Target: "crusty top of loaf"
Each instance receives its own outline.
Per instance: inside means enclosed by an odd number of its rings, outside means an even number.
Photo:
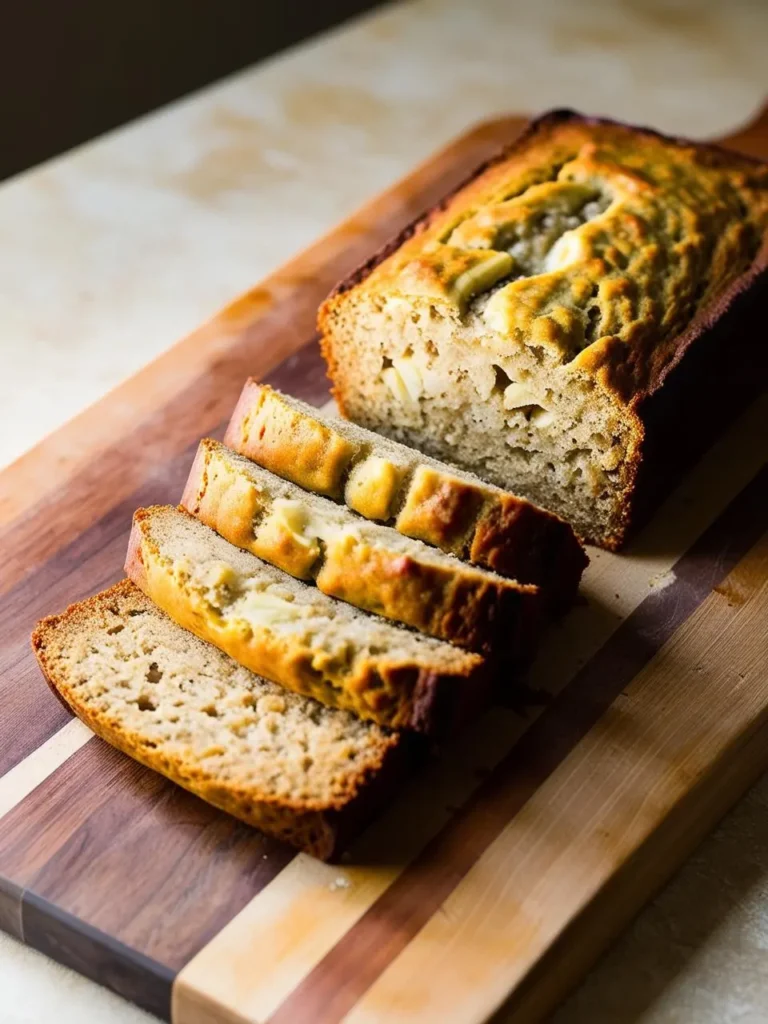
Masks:
[[[523,137],[406,233],[403,244],[368,265],[339,289],[429,304],[460,321],[477,315],[502,343],[538,345],[547,360],[595,376],[624,402],[636,399],[652,389],[689,339],[689,325],[698,317],[709,319],[739,278],[768,263],[768,165],[714,147],[668,138],[650,131],[557,110],[533,123]]]

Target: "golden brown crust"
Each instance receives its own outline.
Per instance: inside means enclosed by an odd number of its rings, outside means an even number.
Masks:
[[[536,586],[524,586],[453,559],[438,558],[420,545],[409,545],[388,527],[372,526],[331,505],[330,511],[341,525],[323,519],[323,509],[302,504],[303,491],[272,476],[274,492],[291,494],[290,510],[302,522],[292,523],[285,506],[270,493],[269,473],[247,465],[217,441],[202,440],[185,489],[182,507],[234,544],[302,579],[314,579],[319,589],[330,596],[481,653],[505,654],[516,661],[523,660],[534,641],[539,595]]]
[[[151,769],[157,771],[201,798],[264,832],[291,843],[314,856],[326,859],[338,852],[340,833],[349,831],[350,817],[363,819],[358,805],[365,800],[368,787],[392,770],[401,745],[396,735],[381,736],[379,757],[362,772],[346,794],[340,795],[326,807],[287,798],[277,799],[250,786],[240,786],[213,778],[200,763],[191,763],[182,756],[158,752],[142,736],[127,730],[107,711],[85,704],[74,691],[56,656],[56,648],[76,631],[102,629],[115,618],[146,609],[146,598],[129,580],[123,580],[108,590],[69,607],[64,613],[47,617],[38,623],[32,635],[32,647],[47,681],[58,698],[101,738]]]
[[[482,548],[475,548],[474,533],[487,499],[487,489],[447,474],[428,465],[417,465],[411,477],[404,501],[395,521],[396,528],[405,535],[422,540],[458,555],[462,555],[468,539],[471,535],[470,558],[474,548],[477,554],[482,554]]]
[[[346,474],[357,453],[356,447],[320,421],[308,420],[283,403],[273,401],[271,389],[264,389],[250,378],[245,385],[226,432],[224,443],[286,479],[300,478],[305,488],[336,499]]]
[[[364,443],[345,433],[345,424],[295,402],[289,405],[280,393],[250,378],[244,388],[226,434],[226,443],[234,450],[301,487],[314,491],[318,478],[326,485],[323,493],[371,519],[386,508],[386,521],[401,533],[519,581],[539,585],[549,606],[562,610],[573,600],[587,559],[572,530],[562,519],[524,500],[446,466],[429,461],[411,448],[387,446],[372,432]],[[307,466],[298,456],[307,437],[324,439],[312,446],[312,458]],[[360,482],[368,479],[375,481],[368,490]]]
[[[359,717],[389,728],[408,728],[432,734],[451,730],[458,723],[462,705],[477,698],[471,691],[486,694],[489,683],[487,667],[478,655],[457,650],[449,665],[426,648],[418,657],[385,651],[369,656],[319,650],[317,643],[306,640],[303,630],[272,629],[269,624],[225,617],[184,580],[156,542],[151,531],[153,516],[169,511],[163,508],[149,508],[136,511],[125,567],[126,573],[143,592],[179,625],[219,648],[241,665],[296,692],[310,696],[327,705],[356,713]]]
[[[729,322],[731,332],[742,330],[743,318],[734,310],[747,291],[768,293],[768,165],[713,146],[702,145],[602,119],[583,117],[567,110],[553,112],[533,122],[522,137],[483,167],[336,288],[321,308],[318,320],[322,349],[341,412],[350,413],[345,401],[350,366],[334,342],[335,324],[351,295],[426,300],[461,320],[469,303],[498,282],[499,286],[481,315],[511,350],[521,337],[543,350],[560,371],[592,381],[622,418],[628,435],[620,475],[623,507],[609,529],[584,538],[614,550],[622,545],[640,511],[660,490],[653,479],[670,476],[668,467],[645,465],[646,455],[659,459],[658,435],[689,427],[686,422],[660,418],[668,403],[655,400],[690,354],[721,323]],[[609,207],[566,239],[572,248],[540,269],[511,266],[502,258],[514,252],[515,224],[526,217],[532,223],[556,203],[568,205],[568,193],[592,188],[610,199]],[[601,326],[594,341],[585,333],[586,312]],[[729,357],[725,348],[706,365],[711,374]],[[676,385],[676,393],[694,389],[700,382],[693,378],[689,389]]]
[[[660,385],[666,368],[677,354],[693,313],[706,308],[754,263],[768,227],[768,165],[717,147],[665,136],[651,130],[559,110],[537,119],[513,145],[479,169],[458,189],[407,229],[378,256],[337,286],[318,315],[325,354],[333,359],[328,312],[352,288],[388,295],[427,294],[436,301],[458,304],[450,285],[465,268],[467,253],[489,254],[517,217],[545,209],[569,187],[593,180],[608,189],[612,198],[609,213],[580,231],[584,251],[560,268],[515,281],[504,290],[515,299],[508,309],[508,334],[518,330],[546,345],[563,346],[563,357],[596,378],[624,404],[634,403]],[[556,310],[547,307],[547,295],[559,291],[552,279],[559,274],[577,297],[600,287],[596,300],[607,329],[602,337],[575,354]],[[705,295],[693,297],[703,269],[695,263],[702,233],[711,247]],[[659,264],[660,246],[666,243],[674,247],[671,254],[677,266]],[[520,207],[518,197],[533,187],[535,196]],[[614,248],[603,249],[602,238],[611,235]],[[645,308],[636,296],[647,291],[649,306]],[[668,288],[658,296],[652,289]]]

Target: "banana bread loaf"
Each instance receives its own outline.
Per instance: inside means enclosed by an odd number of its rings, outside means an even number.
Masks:
[[[244,666],[292,690],[389,727],[406,728],[433,735],[450,731],[491,698],[490,673],[480,656],[378,618],[332,598],[234,546],[183,510],[158,506],[136,512],[125,569],[135,584],[178,624],[220,648]]]
[[[463,562],[453,556],[401,535],[390,527],[364,520],[346,508],[284,480],[211,439],[201,441],[180,505],[227,540],[301,579],[314,580],[321,592],[466,648],[522,662],[535,642],[540,601],[538,587],[522,584]]]
[[[539,119],[516,143],[344,283],[328,298],[319,315],[321,341],[340,410],[353,421],[468,468],[557,512],[572,523],[581,536],[612,549],[621,545],[632,522],[651,506],[689,453],[695,454],[731,406],[740,405],[761,375],[766,346],[758,340],[768,291],[768,166],[720,149],[667,138],[650,131],[558,111]],[[740,383],[730,393],[730,371]]]
[[[409,765],[408,739],[284,689],[246,670],[217,649],[177,626],[128,580],[38,623],[31,639],[35,653],[50,685],[67,706],[104,740],[228,813],[319,858],[328,859],[366,822]]]
[[[469,473],[430,458],[420,452],[328,414],[251,379],[246,383],[225,435],[226,445],[262,466],[304,488],[344,503],[364,517],[391,524],[398,532],[523,583],[537,583],[550,609],[563,610],[573,601],[587,558],[569,525],[556,516]]]

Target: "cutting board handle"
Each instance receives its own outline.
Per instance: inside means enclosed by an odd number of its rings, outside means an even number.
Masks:
[[[730,135],[723,139],[723,145],[744,154],[759,157],[764,160],[768,151],[768,102],[766,102],[758,113],[746,124]]]

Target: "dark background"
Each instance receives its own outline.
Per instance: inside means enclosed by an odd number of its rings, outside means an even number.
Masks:
[[[126,4],[107,0],[3,0],[1,16],[0,75],[0,124],[3,130],[0,151],[0,179],[24,169],[372,7],[377,6],[376,0],[270,0],[130,0]]]

